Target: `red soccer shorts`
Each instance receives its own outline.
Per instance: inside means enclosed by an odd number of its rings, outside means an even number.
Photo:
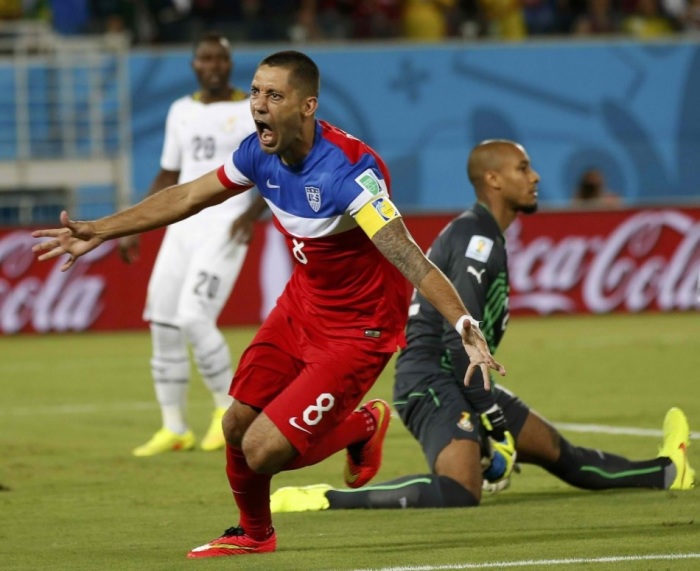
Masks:
[[[327,338],[301,326],[279,308],[274,308],[241,358],[229,392],[238,401],[263,410],[300,454],[304,454],[310,446],[337,427],[361,402],[391,358],[392,353],[372,351],[371,340],[349,339],[345,342]]]

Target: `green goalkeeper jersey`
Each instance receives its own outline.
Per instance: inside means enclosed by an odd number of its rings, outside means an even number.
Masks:
[[[505,331],[509,314],[509,286],[505,239],[495,219],[484,205],[477,203],[447,225],[433,243],[427,256],[445,274],[455,287],[471,315],[481,322],[481,329],[493,354]],[[457,332],[427,300],[415,291],[411,301],[406,333],[407,344],[398,357],[396,372],[428,374],[445,369],[453,370],[457,379],[462,380],[469,362]],[[481,375],[477,369],[473,382],[479,382]]]

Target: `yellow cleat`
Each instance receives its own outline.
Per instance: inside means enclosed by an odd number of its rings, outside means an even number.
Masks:
[[[216,408],[213,414],[209,428],[200,445],[201,449],[205,451],[213,451],[224,448],[226,443],[223,433],[222,424],[222,418],[227,409],[225,408]]]
[[[149,441],[133,450],[132,455],[139,457],[143,457],[152,456],[171,451],[179,451],[192,450],[195,445],[195,438],[193,433],[189,431],[182,435],[180,435],[165,428],[160,428]]]
[[[674,490],[688,490],[695,487],[695,472],[689,465],[687,449],[690,444],[690,434],[689,425],[686,416],[679,408],[673,407],[666,414],[663,425],[663,431],[664,439],[658,455],[660,457],[669,457],[676,469],[676,476],[669,489]]]
[[[300,487],[282,487],[275,491],[271,496],[270,501],[271,513],[299,512],[312,511],[320,511],[328,509],[330,505],[325,493],[333,488],[327,484],[317,484]]]

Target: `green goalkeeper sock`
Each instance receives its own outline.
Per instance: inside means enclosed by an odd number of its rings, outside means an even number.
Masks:
[[[420,508],[464,507],[477,506],[479,502],[471,493],[454,480],[445,476],[427,475],[414,475],[403,477],[380,484],[369,486],[356,490],[330,490],[325,493],[330,504],[329,509],[387,509]]]

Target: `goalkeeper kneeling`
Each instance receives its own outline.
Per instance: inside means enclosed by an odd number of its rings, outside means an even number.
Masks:
[[[425,435],[431,435],[426,441],[421,441],[429,450],[441,448],[437,454],[433,473],[411,475],[354,490],[334,488],[328,484],[320,484],[280,488],[271,495],[271,508],[273,513],[311,511],[330,509],[360,509],[471,507],[479,505],[482,491],[497,493],[508,488],[513,470],[518,470],[514,437],[507,428],[503,412],[498,405],[493,405],[489,410],[472,420],[472,415],[463,413],[455,417],[459,420],[441,428],[435,423],[427,422]],[[440,446],[446,439],[450,439],[446,446]]]

